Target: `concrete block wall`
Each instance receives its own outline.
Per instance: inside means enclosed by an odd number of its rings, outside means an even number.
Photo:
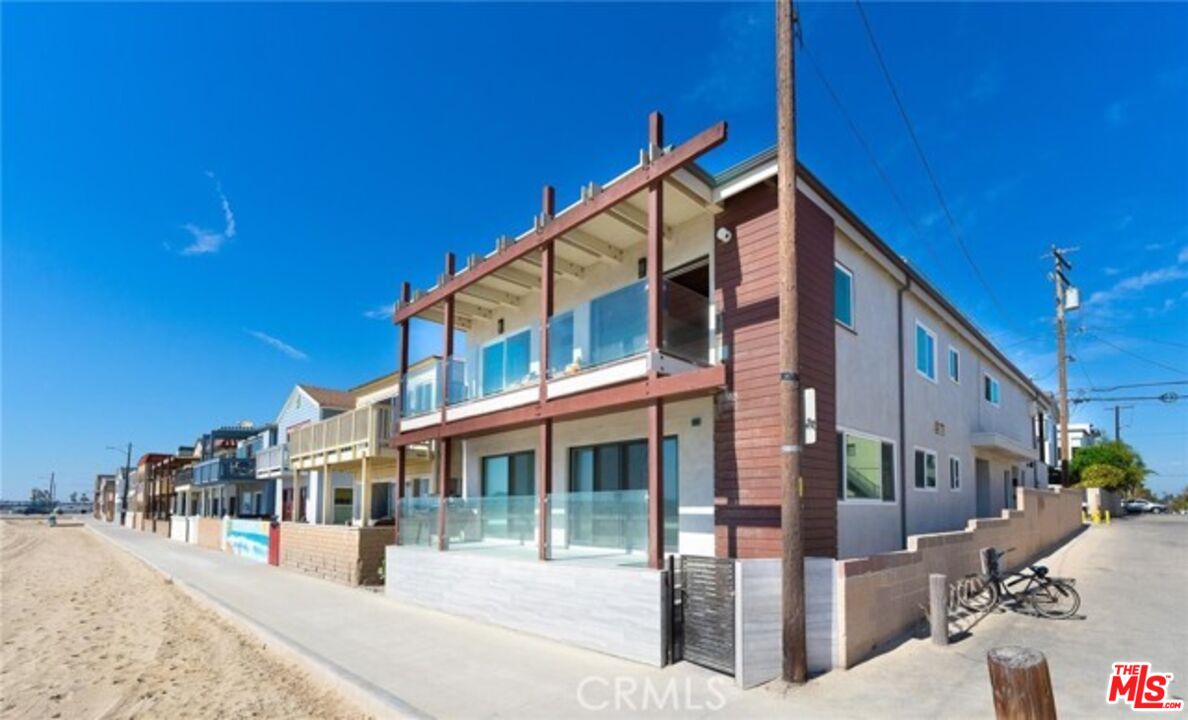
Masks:
[[[314,576],[349,585],[379,584],[379,568],[384,556],[384,547],[394,540],[393,528],[363,528],[286,522],[281,525],[280,554],[281,566]]]
[[[980,571],[979,549],[989,546],[1009,551],[1003,561],[1005,569],[1018,568],[1068,538],[1081,527],[1080,490],[1050,491],[1019,488],[1017,492],[1018,509],[1003,511],[1001,518],[971,520],[964,531],[909,536],[907,550],[838,562],[836,566],[837,666],[848,668],[878,652],[882,648],[912,631],[923,618],[928,599],[928,579],[930,573],[944,573],[951,582]]]
[[[217,518],[207,518],[203,517],[197,519],[197,544],[207,549],[222,550],[223,530],[223,523],[221,519]]]

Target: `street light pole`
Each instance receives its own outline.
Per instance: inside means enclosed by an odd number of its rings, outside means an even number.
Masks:
[[[130,441],[126,447],[126,454],[124,468],[124,486],[122,494],[120,525],[124,527],[126,520],[128,492],[131,480],[130,475],[131,454],[133,445]],[[114,446],[107,446],[107,449],[119,452],[122,449]]]

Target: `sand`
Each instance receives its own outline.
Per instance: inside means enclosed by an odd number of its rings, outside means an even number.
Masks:
[[[207,610],[136,559],[92,534],[76,521],[67,527],[49,528],[42,520],[0,520],[0,718],[360,718],[366,715],[330,689],[272,653],[265,646]]]

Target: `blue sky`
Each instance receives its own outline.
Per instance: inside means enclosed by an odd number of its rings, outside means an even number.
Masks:
[[[774,144],[773,12],[769,6],[732,4],[340,5],[221,4],[4,5],[2,32],[3,329],[2,496],[26,498],[29,486],[56,470],[61,488],[83,490],[120,460],[104,446],[132,441],[139,452],[176,448],[215,424],[272,419],[293,382],[348,387],[395,368],[395,331],[379,309],[392,301],[402,280],[431,285],[449,248],[463,257],[529,225],[543,182],[556,185],[563,206],[585,181],[608,179],[630,164],[646,139],[646,112],[664,110],[670,138],[679,140],[722,118],[730,122],[731,140],[704,163],[715,171]],[[880,73],[853,4],[803,6],[804,40],[902,199],[898,206],[802,52],[799,93],[801,156],[845,201],[935,281],[1045,387],[1055,387],[1049,282],[1040,256],[1051,242],[1080,246],[1073,275],[1087,299],[1072,342],[1072,387],[1188,379],[1188,55],[1182,43],[1186,5],[870,5],[869,17],[960,229],[1002,308],[990,301],[959,252]],[[1124,432],[1160,474],[1151,484],[1162,491],[1188,486],[1188,404],[1138,403],[1124,414]],[[1112,414],[1097,404],[1078,409],[1074,418],[1112,426]]]

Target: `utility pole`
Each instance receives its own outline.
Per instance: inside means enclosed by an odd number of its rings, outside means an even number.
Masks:
[[[1068,307],[1068,290],[1071,285],[1064,271],[1071,271],[1072,265],[1065,259],[1065,255],[1074,251],[1078,248],[1061,249],[1052,244],[1049,254],[1054,262],[1052,277],[1055,287],[1057,344],[1059,389],[1061,485],[1069,486],[1069,466],[1071,455],[1068,421],[1069,409],[1067,375],[1066,324],[1065,317],[1066,309],[1075,309],[1076,302],[1072,308]]]
[[[782,433],[781,444],[782,652],[782,677],[786,682],[800,684],[807,681],[807,664],[804,583],[804,549],[802,516],[803,484],[800,475],[800,445],[798,319],[796,232],[796,184],[795,55],[794,51],[796,16],[791,0],[776,0],[777,56],[777,135],[779,252],[779,402]]]
[[[1121,437],[1120,431],[1121,425],[1121,410],[1126,409],[1133,409],[1134,405],[1113,405],[1114,415],[1114,438],[1116,442],[1121,442]]]

